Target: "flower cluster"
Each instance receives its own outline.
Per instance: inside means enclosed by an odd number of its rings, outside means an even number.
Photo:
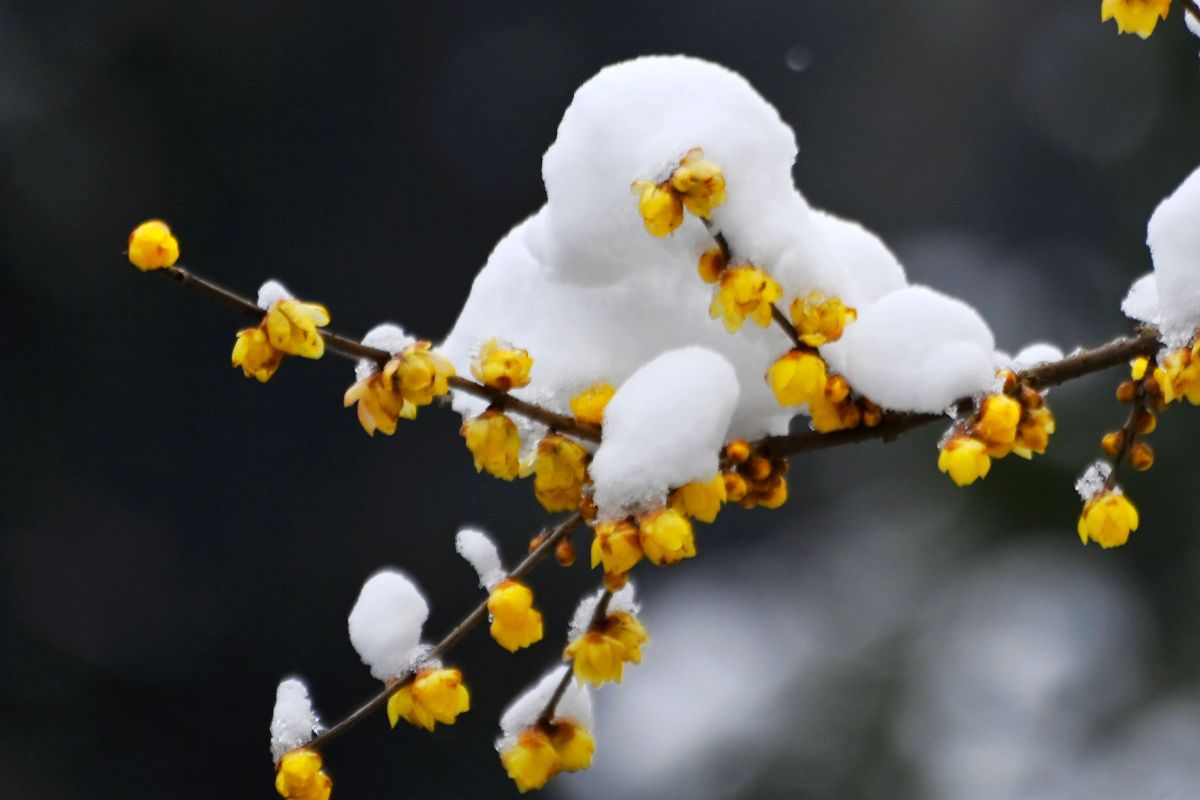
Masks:
[[[437,723],[453,725],[459,714],[470,710],[470,697],[467,688],[462,682],[462,674],[458,669],[432,668],[421,670],[410,682],[404,682],[397,691],[392,694],[387,703],[387,713],[390,725],[394,728],[401,718],[414,726],[433,731]]]
[[[686,153],[668,177],[661,181],[637,180],[631,186],[639,197],[637,205],[647,231],[658,238],[667,236],[682,224],[685,210],[706,221],[714,209],[725,202],[725,178],[719,166],[705,159],[701,149],[695,148]]]
[[[612,591],[625,585],[629,571],[644,557],[652,563],[663,567],[696,555],[694,531],[689,518],[674,507],[665,507],[652,510],[637,516],[594,523],[595,536],[591,551],[591,564],[593,568],[602,565],[605,575],[605,585]]]
[[[606,615],[603,619],[592,624],[588,630],[568,644],[563,654],[564,660],[571,661],[574,675],[579,681],[598,686],[610,681],[621,682],[625,663],[640,664],[642,659],[641,647],[648,641],[648,636],[643,626],[631,612],[617,611]]]
[[[324,339],[317,329],[328,325],[330,321],[328,311],[320,304],[302,302],[288,297],[273,303],[258,327],[244,329],[238,332],[231,357],[232,366],[241,368],[244,375],[265,383],[272,377],[282,361],[284,354],[317,360],[323,356],[325,349]]]
[[[513,745],[501,753],[501,761],[508,775],[521,793],[544,787],[551,778],[562,772],[572,772],[586,769],[590,767],[595,748],[594,739],[586,728],[570,720],[557,720],[553,722],[536,724],[524,730]]]
[[[343,402],[346,407],[356,404],[359,423],[370,436],[377,430],[386,435],[394,434],[399,418],[415,419],[418,408],[429,405],[435,398],[445,395],[449,390],[448,379],[455,374],[454,366],[445,358],[431,350],[431,342],[421,341],[410,345],[387,361],[381,369],[375,370],[351,386],[344,395]]]
[[[786,502],[788,495],[786,476],[789,463],[784,459],[771,459],[755,452],[748,442],[736,439],[725,447],[724,458],[726,465],[722,475],[728,501],[737,503],[740,507],[748,509],[760,506],[769,509],[778,508]]]
[[[318,753],[309,749],[301,748],[286,753],[280,760],[276,768],[275,787],[280,796],[289,800],[328,800],[332,790],[332,780],[323,770],[323,761]]]
[[[533,591],[523,583],[511,579],[502,581],[491,591],[487,603],[487,609],[492,618],[490,632],[494,640],[502,647],[511,652],[528,647],[543,638],[543,619],[541,613],[533,607]]]

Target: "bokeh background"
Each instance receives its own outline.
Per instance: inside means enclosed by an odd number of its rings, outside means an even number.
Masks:
[[[1200,162],[1200,42],[1185,32],[1178,8],[1148,43],[1099,24],[1098,2],[897,2],[317,3],[0,2],[0,275],[4,478],[0,485],[0,788],[4,798],[274,797],[267,729],[278,679],[302,674],[328,720],[377,688],[346,639],[344,618],[368,574],[390,564],[414,574],[433,601],[428,634],[437,637],[479,599],[471,569],[453,553],[452,534],[464,522],[490,529],[512,561],[546,519],[528,489],[475,476],[452,413],[434,409],[390,438],[368,439],[339,401],[352,376],[349,363],[289,361],[267,386],[243,379],[226,360],[242,319],[123,262],[127,230],[151,215],[171,220],[187,265],[248,294],[269,276],[330,307],[337,330],[358,334],[386,319],[435,339],[445,334],[493,242],[543,201],[539,160],[575,87],[605,64],[641,54],[687,51],[744,73],[795,128],[802,150],[794,174],[812,203],[865,222],[893,244],[913,279],[966,298],[984,313],[1007,351],[1043,338],[1069,349],[1123,332],[1118,305],[1130,281],[1150,268],[1143,229],[1152,208]],[[1200,796],[1200,557],[1195,509],[1200,415],[1173,410],[1153,438],[1160,464],[1124,483],[1143,511],[1143,528],[1119,551],[1078,546],[1073,482],[1125,412],[1111,399],[1116,371],[1054,391],[1059,430],[1046,458],[999,463],[984,484],[959,491],[934,469],[937,431],[795,459],[790,503],[779,512],[728,512],[700,538],[701,559],[640,579],[654,646],[622,686],[599,693],[599,751],[591,773],[557,779],[549,796],[651,798],[1183,798]],[[544,567],[535,580],[549,631],[544,645],[509,657],[480,633],[454,654],[473,686],[473,712],[433,735],[370,721],[327,752],[338,798],[515,796],[490,747],[501,708],[552,663],[576,597],[594,583],[582,562],[572,569]]]

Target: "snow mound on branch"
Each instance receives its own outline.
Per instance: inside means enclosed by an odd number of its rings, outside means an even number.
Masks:
[[[1175,191],[1160,203],[1150,218],[1147,228],[1147,244],[1150,249],[1155,272],[1136,280],[1122,304],[1122,309],[1129,317],[1158,326],[1164,342],[1171,346],[1181,346],[1190,340],[1200,325],[1200,168],[1196,168]]]
[[[549,672],[534,687],[518,697],[506,710],[500,719],[501,735],[495,744],[497,750],[503,752],[513,745],[522,731],[535,724],[546,707],[556,688],[566,675],[569,666],[561,666]],[[571,721],[590,731],[594,726],[590,691],[576,680],[571,680],[556,706],[553,720]]]
[[[259,288],[257,299],[257,303],[258,307],[265,311],[270,310],[276,302],[287,299],[292,299],[293,295],[279,282],[273,279],[265,282]]]
[[[1037,365],[1061,360],[1064,355],[1060,348],[1050,343],[1038,342],[1026,346],[1011,359],[1011,368],[1018,371],[1028,369]]]
[[[735,371],[726,358],[716,352],[695,346],[667,352],[645,365],[621,385],[606,408],[603,439],[589,468],[595,485],[594,496],[601,520],[616,517],[643,507],[662,505],[669,489],[693,481],[711,479],[718,471],[718,456],[740,393]]]
[[[507,577],[496,544],[487,534],[480,530],[471,528],[462,528],[456,536],[456,550],[478,573],[481,587],[489,591]]]
[[[427,601],[411,580],[398,571],[382,570],[366,581],[348,618],[349,633],[352,644],[375,678],[382,680],[401,676],[412,666],[420,650],[421,631],[429,613]]]
[[[859,313],[858,321],[848,326],[841,340],[821,348],[833,372],[844,375],[856,390],[887,409],[939,414],[958,399],[987,391],[995,378],[996,362],[994,338],[986,323],[971,306],[926,287],[912,286],[887,295]]]
[[[393,323],[384,323],[374,327],[364,335],[361,341],[363,345],[380,349],[394,355],[410,345],[416,343],[416,339],[405,332],[400,326]],[[362,380],[378,369],[378,365],[371,359],[360,359],[356,364],[355,368],[356,380]]]
[[[600,600],[606,590],[600,589],[596,593],[584,597],[577,607],[570,624],[568,636],[568,643],[573,642],[587,632]],[[635,601],[633,582],[627,582],[625,586],[613,594],[607,608],[609,614],[620,612],[625,612],[636,616],[640,610],[640,605]]]
[[[270,727],[271,737],[271,749],[273,760],[278,761],[285,753],[305,745],[323,729],[314,710],[305,684],[297,678],[289,678],[280,682],[277,691],[277,695]]]

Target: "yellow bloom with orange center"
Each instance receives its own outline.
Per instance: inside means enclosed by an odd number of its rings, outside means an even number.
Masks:
[[[385,379],[395,383],[395,387],[409,404],[420,407],[428,405],[436,398],[447,394],[449,390],[449,378],[455,375],[455,369],[449,360],[431,350],[431,342],[419,341],[405,348],[385,364],[382,373]]]
[[[595,525],[595,537],[592,544],[591,555],[591,564],[592,568],[602,564],[606,574],[620,575],[628,572],[644,555],[637,526],[627,519],[604,521]]]
[[[586,729],[570,721],[560,720],[546,725],[535,725],[523,731],[512,746],[501,753],[501,760],[507,774],[514,782],[521,793],[534,789],[540,789],[553,777],[561,772],[574,772],[590,767],[595,748],[594,739]]]
[[[781,298],[782,292],[781,286],[763,270],[750,266],[740,266],[725,270],[722,274],[708,311],[713,319],[723,319],[726,329],[731,333],[739,331],[745,320],[749,319],[760,327],[767,327],[771,322],[773,304]]]
[[[857,317],[856,309],[847,306],[837,297],[826,298],[822,292],[813,291],[803,298],[795,298],[790,307],[790,314],[792,322],[801,340],[807,345],[815,347],[840,339],[847,324],[854,321]]]
[[[671,189],[669,185],[657,184],[651,181],[638,181],[633,184],[633,190],[639,194],[638,210],[647,231],[654,236],[662,238],[668,235],[683,223],[683,201],[678,194]]]
[[[572,414],[578,421],[599,426],[602,422],[604,410],[615,393],[615,389],[610,383],[596,383],[570,399],[569,403]]]
[[[388,719],[393,728],[401,718],[417,727],[432,731],[438,723],[453,725],[458,715],[469,710],[470,706],[469,692],[462,682],[462,673],[456,669],[438,668],[421,670],[413,681],[405,685],[389,698],[387,706]]]
[[[264,383],[272,377],[282,362],[283,354],[272,346],[265,330],[265,324],[258,327],[245,329],[238,331],[231,357],[232,366],[241,368],[245,377],[252,377]]]
[[[707,523],[713,523],[722,506],[727,500],[727,495],[724,477],[718,472],[711,480],[690,482],[672,492],[670,498],[670,506],[685,515]]]
[[[1130,532],[1137,529],[1139,522],[1138,510],[1124,494],[1104,490],[1086,502],[1078,522],[1077,531],[1081,541],[1085,545],[1090,541],[1095,541],[1104,549],[1123,545],[1127,542]]]
[[[649,640],[648,634],[639,620],[630,613],[625,611],[620,611],[609,614],[605,626],[605,634],[619,641],[627,650],[626,660],[631,663],[640,664],[642,660],[641,647],[645,645]]]
[[[276,768],[275,787],[280,796],[288,800],[329,800],[332,788],[332,779],[322,771],[323,763],[320,755],[316,751],[301,748],[284,754]]]
[[[829,400],[828,392],[812,399],[808,404],[811,426],[817,433],[827,433],[857,427],[862,421],[862,412],[851,400],[844,398],[839,401]]]
[[[1056,424],[1053,416],[1049,408],[1044,405],[1033,409],[1026,409],[1018,426],[1016,438],[1011,451],[1022,458],[1030,459],[1033,454],[1043,454],[1047,448],[1050,435],[1055,432]]]
[[[180,253],[178,241],[172,234],[166,223],[160,220],[151,220],[138,225],[129,236],[127,254],[130,262],[141,271],[150,271],[175,265]]]
[[[641,646],[649,639],[644,628],[629,612],[617,612],[608,616],[597,628],[588,631],[571,642],[564,651],[563,659],[572,661],[573,672],[577,680],[598,686],[611,681],[622,682],[624,663],[640,664],[641,660]]]
[[[991,460],[987,452],[987,446],[980,440],[961,434],[955,434],[942,447],[938,461],[938,469],[948,475],[959,487],[970,485],[978,479],[985,477],[990,469]]]
[[[725,179],[719,166],[705,158],[701,149],[695,148],[688,152],[674,171],[670,179],[670,187],[680,194],[682,202],[690,213],[707,220],[714,209],[726,201]]]
[[[639,517],[639,538],[643,552],[650,561],[657,565],[671,565],[683,559],[695,556],[696,552],[693,527],[688,518],[673,508],[662,508]]]
[[[1200,405],[1200,343],[1190,348],[1185,348],[1171,352],[1163,358],[1162,365],[1154,370],[1154,376],[1160,388],[1165,402],[1169,403],[1185,398],[1193,405]]]
[[[498,644],[511,652],[527,647],[541,640],[543,636],[543,619],[541,613],[533,608],[533,593],[529,587],[515,580],[504,580],[492,590],[486,606],[492,618],[490,633]]]
[[[324,352],[324,340],[317,329],[328,325],[331,320],[327,311],[321,304],[307,303],[290,298],[276,301],[266,314],[265,327],[271,346],[283,353],[313,359],[320,359]]]
[[[494,338],[483,344],[471,364],[471,371],[477,380],[485,385],[505,392],[526,386],[530,383],[530,373],[533,361],[526,350],[507,346]]]
[[[977,437],[981,439],[988,445],[989,455],[993,457],[1002,457],[1009,452],[1016,437],[1022,411],[1021,404],[1014,398],[1004,394],[992,394],[984,399],[974,422],[974,430]]]
[[[504,414],[494,409],[488,409],[477,418],[463,425],[460,432],[473,456],[477,471],[486,471],[495,477],[510,481],[518,477],[520,470],[519,454],[520,440],[515,423]]]
[[[348,388],[343,398],[345,408],[357,403],[357,417],[364,431],[371,435],[377,430],[385,435],[391,435],[395,432],[399,418],[416,419],[417,407],[403,397],[396,382],[389,379],[379,372],[374,372]]]
[[[581,771],[590,767],[595,749],[595,742],[589,731],[580,725],[567,721],[560,721],[551,724],[551,742],[559,757],[561,770],[567,772]]]
[[[579,444],[558,434],[550,434],[543,438],[537,448],[534,460],[534,488],[536,497],[546,510],[552,512],[574,510],[578,508],[582,497],[582,490],[587,478],[587,453]]]
[[[826,364],[820,356],[814,353],[800,350],[792,350],[773,362],[766,374],[766,379],[780,405],[787,406],[812,405],[823,399],[828,379]]]
[[[1133,33],[1144,39],[1148,38],[1154,31],[1160,18],[1166,20],[1172,0],[1102,0],[1101,9],[1101,21],[1105,22],[1111,19],[1116,21],[1119,33]]]

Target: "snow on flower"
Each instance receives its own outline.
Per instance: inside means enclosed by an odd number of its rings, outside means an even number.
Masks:
[[[279,683],[270,729],[271,735],[271,748],[273,760],[278,761],[287,752],[306,745],[323,728],[314,710],[305,683],[295,678],[288,678]]]
[[[496,742],[496,750],[501,751],[508,749],[523,730],[535,725],[569,666],[560,666],[550,671],[533,687],[517,698],[505,711],[500,720],[501,736]],[[591,731],[594,725],[590,691],[572,680],[556,705],[553,721],[569,721]]]
[[[481,587],[490,591],[505,578],[506,574],[496,544],[481,530],[470,528],[463,528],[457,533],[455,542],[456,550],[478,573]]]
[[[366,581],[348,619],[350,639],[355,649],[376,679],[383,680],[399,676],[412,667],[420,648],[421,631],[429,613],[427,601],[411,580],[397,570],[382,570]]]

